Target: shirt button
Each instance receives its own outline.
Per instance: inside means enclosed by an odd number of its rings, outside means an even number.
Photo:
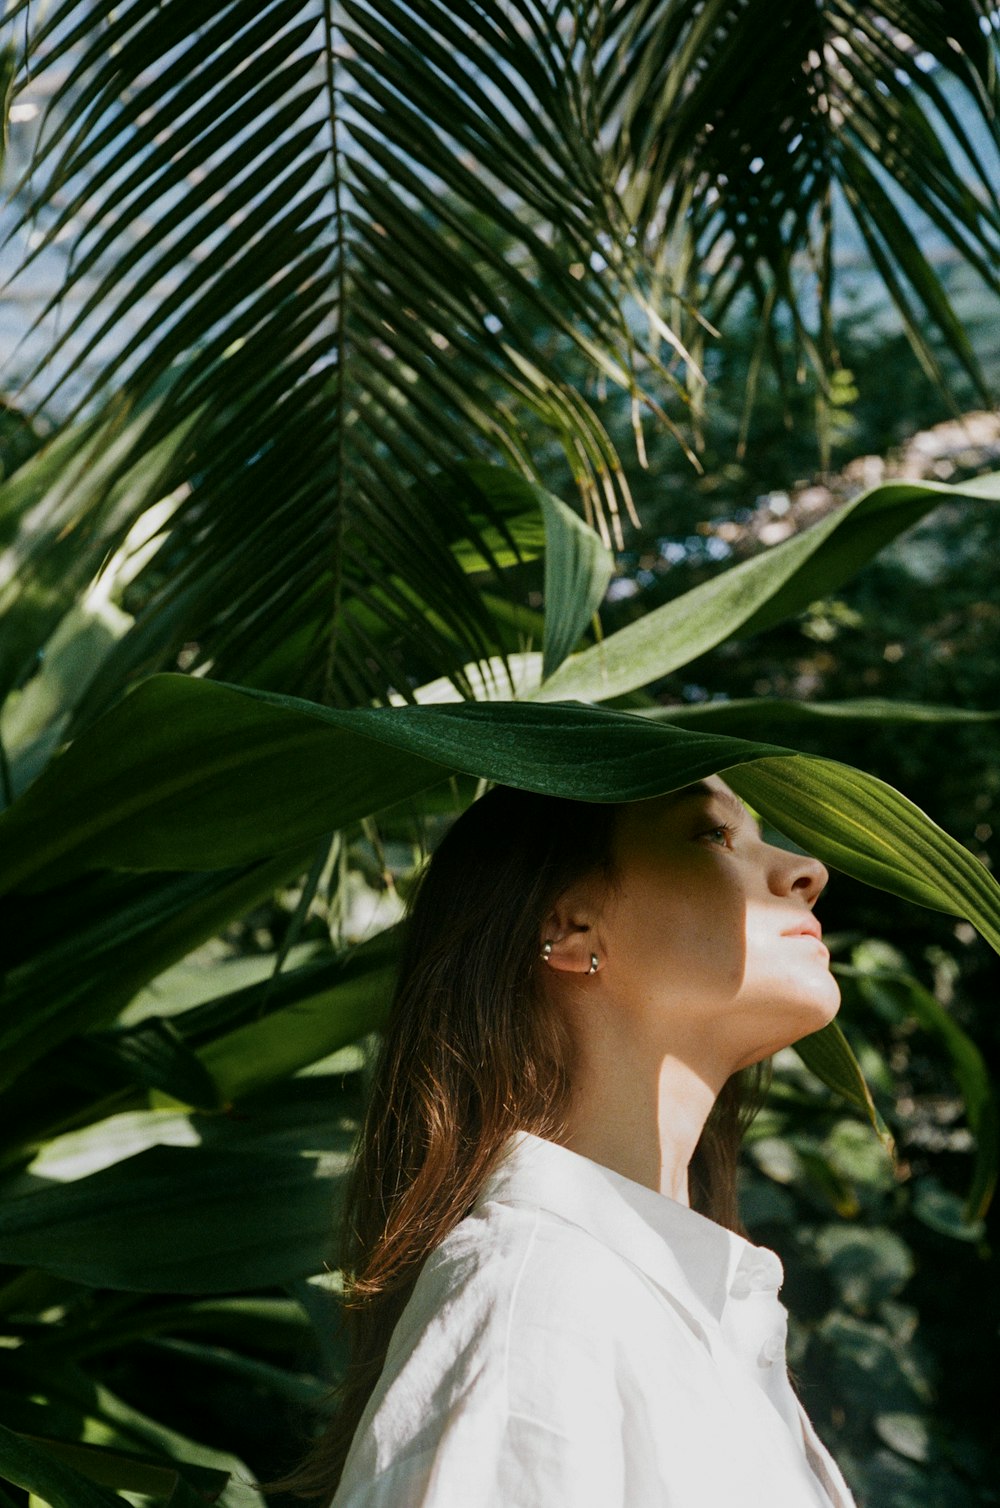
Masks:
[[[759,1364],[768,1367],[773,1366],[784,1354],[784,1338],[779,1332],[769,1337],[762,1346],[759,1358]]]
[[[753,1285],[750,1273],[745,1269],[740,1269],[735,1274],[730,1287],[730,1293],[732,1297],[739,1299],[747,1297],[753,1289]]]

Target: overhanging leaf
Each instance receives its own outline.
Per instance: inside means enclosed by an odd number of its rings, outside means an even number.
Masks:
[[[321,835],[459,772],[580,801],[635,801],[677,788],[709,773],[725,771],[734,788],[792,839],[837,869],[911,900],[965,917],[1000,949],[1000,886],[966,850],[891,786],[849,766],[759,742],[694,732],[620,711],[576,705],[469,704],[344,711],[179,676],[153,677],[72,745],[0,819],[7,887],[60,863],[63,874],[91,866],[211,867],[232,864]]]
[[[294,847],[423,790],[458,770],[583,800],[639,799],[695,778],[728,761],[786,752],[775,746],[691,733],[601,709],[504,704],[340,711],[289,698],[259,694],[186,676],[152,677],[76,740],[0,819],[0,884],[9,887],[46,871],[63,880],[82,867],[219,868]]]

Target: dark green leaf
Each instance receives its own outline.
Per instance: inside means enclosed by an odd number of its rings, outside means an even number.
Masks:
[[[254,1157],[213,1149],[158,1146],[77,1181],[6,1199],[0,1209],[0,1262],[28,1265],[96,1287],[155,1293],[212,1293],[264,1287],[317,1273],[332,1255],[336,1178],[347,1162],[345,1154],[331,1160],[262,1151]]]
[[[42,1442],[37,1442],[14,1432],[0,1424],[0,1476],[28,1490],[44,1500],[49,1508],[122,1508],[123,1498],[97,1484],[63,1461]]]

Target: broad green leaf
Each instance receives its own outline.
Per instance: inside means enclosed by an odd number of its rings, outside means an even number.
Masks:
[[[4,1198],[35,1193],[38,1181],[51,1185],[76,1182],[115,1164],[125,1161],[154,1146],[196,1147],[202,1143],[201,1128],[185,1109],[142,1109],[96,1118],[86,1126],[51,1137],[28,1163],[25,1174],[8,1179],[4,1185]]]
[[[953,486],[934,482],[893,482],[875,488],[794,537],[722,572],[569,659],[545,682],[538,696],[544,700],[584,699],[599,702],[626,694],[663,677],[735,635],[747,636],[771,627],[832,592],[884,546],[946,499],[992,500],[1000,496],[1000,473]]]
[[[180,1468],[150,1457],[128,1454],[104,1447],[55,1439],[23,1436],[56,1461],[71,1468],[93,1483],[118,1491],[125,1491],[167,1501],[178,1508],[194,1508],[217,1499],[227,1480],[227,1474],[198,1466]]]
[[[337,1077],[317,1077],[284,1083],[272,1092],[244,1101],[235,1116],[148,1111],[115,1117],[57,1139],[38,1156],[28,1174],[6,1179],[0,1204],[0,1262],[10,1261],[93,1287],[142,1292],[210,1294],[281,1284],[321,1271],[332,1254],[340,1180],[350,1160],[363,1103],[360,1093],[345,1093]],[[144,1334],[142,1314],[132,1323],[126,1306],[120,1335]],[[86,1351],[91,1335],[86,1326],[79,1338]]]
[[[4,986],[6,1011],[0,1023],[0,1083],[9,1083],[40,1057],[72,1035],[109,1025],[138,989],[295,876],[307,866],[312,850],[295,849],[267,862],[205,876],[188,874],[147,877],[141,882],[121,876],[93,877],[86,887],[58,887],[43,900],[19,897],[9,902],[8,928],[33,922],[33,937],[41,919],[43,928],[26,959],[10,960]],[[7,1125],[0,1134],[0,1143],[14,1133],[24,1134],[23,1127]]]
[[[207,1113],[180,1107],[141,1109],[102,1116],[98,1107],[90,1124],[52,1137],[36,1154],[25,1171],[9,1175],[3,1182],[3,1199],[11,1201],[34,1198],[44,1186],[77,1185],[110,1169],[146,1166],[137,1162],[139,1155],[152,1149],[217,1153],[226,1157],[263,1155],[306,1158],[334,1168],[349,1145],[348,1124],[360,1114],[360,1093],[345,1090],[338,1076],[318,1074],[278,1084],[244,1102],[236,1114]]]
[[[544,594],[545,598],[545,626],[542,676],[549,677],[576,646],[602,601],[614,568],[614,558],[594,530],[553,494],[537,489],[545,524],[546,537]]]
[[[58,864],[63,875],[94,865],[208,867],[236,863],[316,837],[436,783],[453,771],[581,801],[631,801],[663,793],[713,772],[725,771],[733,787],[782,832],[832,866],[913,901],[965,917],[1000,949],[1000,887],[982,865],[906,798],[862,770],[767,744],[696,732],[622,712],[578,705],[470,704],[342,711],[189,678],[153,677],[72,745],[0,820],[7,886]]]
[[[209,969],[204,960],[186,958],[160,974],[135,996],[117,1018],[117,1024],[122,1027],[132,1026],[152,1016],[170,1017],[184,1013],[216,998],[232,996],[255,985],[266,984],[275,971],[275,954],[230,955],[220,948],[218,957],[213,958]],[[283,981],[314,959],[318,950],[315,941],[298,945],[290,951],[280,976]]]
[[[372,965],[342,982],[231,1031],[200,1050],[199,1059],[224,1101],[235,1100],[318,1061],[383,1025],[394,983],[395,962],[382,962],[377,957]]]
[[[212,1076],[169,1021],[152,1018],[124,1030],[91,1035],[86,1042],[87,1049],[99,1053],[131,1082],[161,1092],[180,1102],[205,1109],[220,1109],[222,1099]]]
[[[319,1158],[262,1151],[256,1156],[205,1148],[155,1147],[76,1182],[6,1199],[0,1208],[0,1262],[31,1266],[95,1287],[157,1293],[214,1293],[266,1287],[318,1272],[332,1255],[336,1181],[347,1165],[350,1138],[345,1136],[343,1152]]]
[[[508,468],[479,462],[465,462],[454,469],[452,475],[439,482],[457,496],[465,479],[470,484],[465,491],[472,494],[465,504],[467,512],[476,519],[476,538],[459,538],[452,542],[452,552],[464,571],[474,573],[517,564],[541,556],[547,546],[542,499],[549,495],[535,483]],[[489,517],[481,513],[481,498],[487,500]],[[476,541],[488,548],[488,555],[477,547]]]
[[[209,1493],[221,1479],[230,1478],[217,1501],[225,1508],[264,1508],[264,1498],[250,1484],[253,1475],[245,1462],[229,1451],[195,1440],[135,1407],[104,1385],[88,1376],[62,1348],[21,1347],[9,1364],[11,1381],[21,1396],[44,1400],[50,1421],[60,1416],[66,1420],[66,1434],[73,1428],[93,1430],[93,1435],[113,1448],[155,1456],[169,1467],[181,1464],[185,1483],[206,1483]],[[109,1300],[121,1313],[131,1307],[115,1296]],[[99,1347],[100,1335],[88,1338]],[[45,1426],[36,1414],[39,1430]]]
[[[697,734],[600,709],[501,704],[340,711],[290,698],[264,695],[180,675],[152,677],[72,743],[0,819],[0,886],[8,888],[43,875],[64,880],[85,867],[217,869],[294,847],[427,788],[457,770],[583,800],[629,800],[660,793],[735,760],[785,752],[774,746]]]

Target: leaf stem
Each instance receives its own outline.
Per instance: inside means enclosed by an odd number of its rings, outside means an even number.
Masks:
[[[336,373],[335,378],[336,480],[334,530],[332,558],[333,599],[323,678],[322,699],[330,705],[334,699],[334,670],[338,644],[343,588],[343,571],[345,520],[344,500],[346,383],[344,363],[346,342],[345,333],[346,302],[345,245],[336,89],[335,28],[331,2],[327,0],[323,12],[325,40],[324,54],[326,87],[329,101],[329,116],[331,143],[331,184],[334,208],[336,259],[336,332],[335,345]]]

